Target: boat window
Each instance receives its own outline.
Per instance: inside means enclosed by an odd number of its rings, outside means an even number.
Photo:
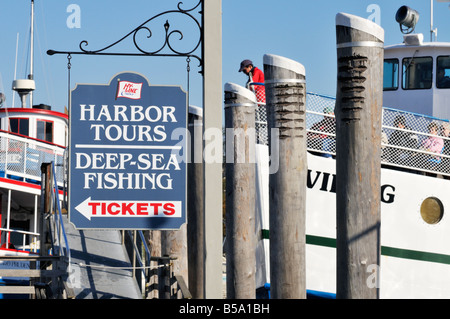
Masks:
[[[36,137],[41,140],[43,140],[49,142],[53,142],[53,122],[49,121],[38,120],[37,123],[37,132]]]
[[[383,90],[394,90],[398,89],[398,77],[399,63],[398,59],[385,59],[384,62],[383,84]]]
[[[450,56],[439,56],[437,59],[437,66],[436,83],[436,87],[439,88],[450,88]]]
[[[409,58],[403,58],[402,77],[402,88],[407,90],[412,89],[430,89],[432,86],[432,71],[433,61],[431,57],[413,57]]]
[[[32,236],[24,236],[24,234],[19,231],[30,231],[30,221],[28,218],[25,220],[17,220],[13,217],[11,217],[10,220],[10,228],[20,232],[12,232],[10,234],[10,241],[16,248],[16,249],[24,244],[29,246],[30,242],[30,237]]]
[[[14,133],[18,133],[27,136],[29,136],[29,120],[26,118],[10,118],[9,121],[9,130]]]

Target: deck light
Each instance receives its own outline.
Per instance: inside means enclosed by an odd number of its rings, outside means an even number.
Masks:
[[[416,25],[419,19],[419,13],[415,10],[407,6],[403,6],[398,9],[398,10],[396,14],[396,21],[399,23],[401,32],[405,34],[408,34],[414,31]]]

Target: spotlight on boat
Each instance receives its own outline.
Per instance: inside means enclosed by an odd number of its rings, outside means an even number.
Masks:
[[[419,19],[419,13],[415,10],[407,6],[403,6],[398,9],[398,10],[396,14],[396,21],[399,23],[401,32],[405,34],[408,34],[414,31],[416,25]]]

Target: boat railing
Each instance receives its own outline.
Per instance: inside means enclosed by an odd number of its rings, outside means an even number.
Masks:
[[[64,147],[40,141],[4,131],[0,131],[0,177],[2,177],[27,182],[39,184],[41,180],[41,163],[49,162],[53,162],[57,164],[56,175],[58,186],[62,186],[64,178],[63,164],[64,160]]]
[[[33,252],[38,252],[38,244],[40,235],[39,233],[21,230],[6,228],[0,228],[0,231],[3,237],[4,235],[6,239],[1,241],[5,243],[2,246],[2,248],[23,250]],[[12,244],[10,239],[12,234],[17,234],[22,237],[22,245],[20,246]],[[29,242],[31,244],[26,244]]]
[[[179,258],[175,256],[152,256],[151,249],[148,244],[149,242],[142,230],[121,230],[122,240],[125,249],[132,264],[132,276],[136,281],[140,289],[144,299],[151,299],[155,298],[162,299],[174,299],[178,298],[191,299],[192,296],[182,275],[176,274],[175,272],[177,268],[173,263]]]
[[[146,285],[147,283],[148,273],[151,263],[151,253],[146,240],[144,234],[142,230],[122,230],[122,240],[124,245],[132,264],[133,268],[132,273],[132,277],[135,278],[143,296],[145,296],[147,288]]]
[[[51,214],[47,217],[50,223],[50,236],[52,239],[51,243],[52,254],[67,257],[70,259],[70,249],[65,231],[62,213],[59,187],[57,186],[56,171],[56,166],[52,161],[51,166],[52,172],[49,182],[50,192],[51,194],[49,204]],[[1,235],[3,238],[2,242],[3,242],[2,248],[24,250],[33,252],[37,252],[40,248],[39,243],[40,233],[36,232],[10,228],[9,225],[9,217],[8,215],[7,220],[6,228],[0,228]],[[17,236],[22,236],[22,244],[20,247],[18,244]],[[16,240],[11,240],[11,236],[16,237]],[[15,245],[10,242],[14,241]]]
[[[257,102],[257,106],[255,122],[255,127],[257,142],[259,144],[268,145],[268,139],[267,120],[266,101],[265,94],[265,90],[260,90],[262,89],[257,90],[258,86],[264,87],[264,83],[255,82],[251,82],[247,84],[247,88],[255,93],[256,98]]]
[[[449,125],[449,121],[429,116],[395,109],[383,106],[382,111],[381,160],[382,166],[410,172],[446,176],[450,176],[450,137],[444,135],[444,128]],[[316,155],[327,157],[336,157],[336,130],[334,110],[336,101],[334,97],[308,92],[306,98],[306,112],[307,146],[308,151]],[[257,95],[256,128],[257,142],[264,145],[268,145],[267,111],[265,102],[259,101]],[[429,139],[433,140],[433,144],[443,145],[431,150],[426,146]],[[436,132],[429,132],[432,126],[438,127]],[[397,126],[399,122],[404,123],[404,127]],[[263,83],[252,83],[261,85]]]
[[[71,257],[69,244],[64,225],[61,207],[59,194],[59,190],[57,184],[56,172],[55,163],[52,162],[51,165],[52,173],[52,177],[54,177],[50,180],[51,198],[50,205],[52,213],[51,215],[51,223],[52,251],[52,255],[55,255],[67,257],[70,266],[70,261]]]

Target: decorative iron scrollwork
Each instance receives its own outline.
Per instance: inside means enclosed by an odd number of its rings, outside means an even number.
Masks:
[[[193,53],[200,47],[203,36],[203,29],[200,22],[193,15],[194,11],[200,7],[202,8],[198,13],[202,15],[203,13],[203,7],[202,9],[203,0],[199,0],[197,4],[193,7],[188,9],[182,9],[183,2],[179,2],[177,6],[177,10],[171,10],[160,13],[150,18],[121,38],[113,43],[97,50],[87,50],[88,41],[84,40],[79,43],[80,52],[75,52],[48,50],[47,55],[60,54],[76,54],[99,55],[112,55],[135,56],[177,56],[191,58],[196,58],[199,62],[199,66],[203,65],[202,57],[201,57]],[[147,26],[150,22],[160,17],[169,15],[171,14],[181,15],[192,21],[195,29],[198,29],[198,40],[193,41],[192,46],[188,49],[183,51],[175,49],[172,40],[176,36],[178,35],[178,40],[183,40],[184,38],[182,31],[177,29],[171,31],[171,26],[168,18],[164,25],[165,34],[163,43],[158,49],[150,51],[144,49],[142,43],[138,43],[137,33],[144,31],[148,33],[147,39],[150,39],[153,35],[152,30]],[[109,52],[107,51],[130,37],[132,37],[134,46],[138,52],[134,53],[116,52]]]

